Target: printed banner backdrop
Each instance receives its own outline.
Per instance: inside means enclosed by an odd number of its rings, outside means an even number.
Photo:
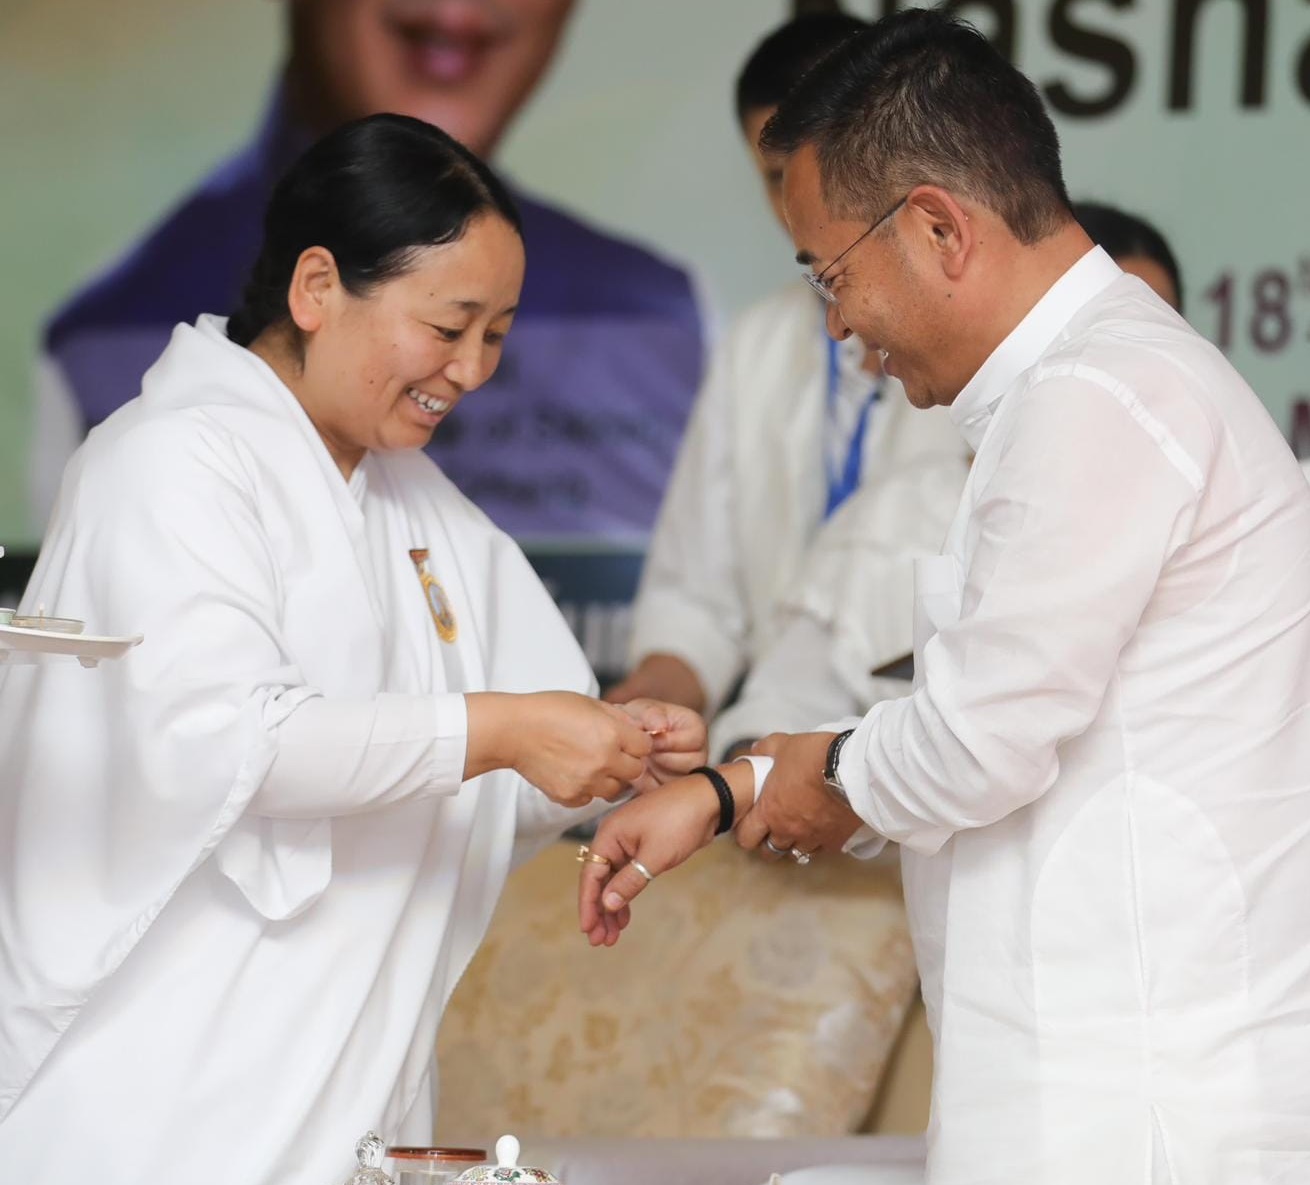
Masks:
[[[1169,237],[1184,271],[1188,318],[1225,349],[1302,455],[1310,455],[1310,227],[1305,211],[1310,169],[1310,4],[1297,0],[977,0],[950,4],[1005,48],[1040,86],[1059,124],[1071,192],[1145,214]],[[264,0],[131,0],[109,6],[85,0],[0,0],[0,137],[9,152],[0,208],[0,535],[12,556],[0,561],[0,604],[9,602],[25,568],[13,555],[33,542],[25,496],[34,349],[41,319],[91,270],[108,262],[218,160],[249,137],[268,95],[279,56],[283,5]],[[580,0],[555,68],[515,127],[499,163],[522,186],[692,265],[721,318],[792,275],[791,251],[763,205],[731,115],[731,80],[745,52],[789,7],[761,0]],[[616,667],[626,634],[626,603],[641,561],[632,541],[595,540],[579,564],[575,548],[538,548],[538,561],[603,668]],[[896,0],[849,0],[849,10],[872,16],[897,6]]]

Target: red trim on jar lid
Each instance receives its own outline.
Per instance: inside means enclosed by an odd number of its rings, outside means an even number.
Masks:
[[[440,1160],[480,1164],[486,1161],[487,1155],[484,1149],[398,1146],[388,1148],[385,1155],[394,1159],[413,1159]]]

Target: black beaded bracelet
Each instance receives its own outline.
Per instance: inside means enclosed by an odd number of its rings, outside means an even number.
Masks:
[[[708,778],[714,788],[719,799],[720,812],[718,825],[715,831],[716,836],[732,829],[735,815],[735,804],[732,792],[726,780],[718,770],[709,766],[702,766],[692,771],[693,774],[703,774]]]

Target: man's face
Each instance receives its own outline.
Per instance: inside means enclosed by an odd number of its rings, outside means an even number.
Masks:
[[[319,110],[309,113],[325,126],[379,112],[403,113],[437,125],[484,157],[490,154],[518,109],[532,91],[551,60],[574,0],[294,0],[293,24],[296,62],[313,80],[309,92]]]
[[[868,348],[882,352],[884,369],[902,382],[912,405],[923,407],[952,401],[957,390],[944,397],[935,373],[943,327],[934,327],[911,255],[901,237],[900,221],[907,215],[903,206],[866,237],[871,221],[852,220],[832,214],[824,200],[817,158],[812,146],[805,145],[785,161],[782,196],[786,221],[797,251],[798,262],[823,275],[837,301],[827,306],[828,331],[838,341],[854,333]]]

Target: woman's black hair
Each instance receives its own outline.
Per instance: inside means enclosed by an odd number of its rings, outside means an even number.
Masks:
[[[318,245],[332,253],[344,288],[356,296],[408,270],[418,249],[459,240],[471,220],[488,211],[505,219],[521,235],[521,219],[509,191],[484,162],[446,133],[426,122],[400,115],[379,114],[345,124],[316,142],[294,163],[274,188],[265,214],[263,243],[237,310],[230,317],[226,331],[231,341],[246,347],[270,327],[289,320],[288,291],[297,262],[304,250]]]
[[[1151,224],[1139,217],[1110,206],[1092,202],[1076,202],[1073,206],[1074,216],[1090,238],[1116,260],[1132,256],[1144,257],[1153,260],[1169,275],[1177,295],[1179,311],[1183,306],[1183,286],[1179,265],[1164,236]]]
[[[779,26],[756,45],[737,77],[735,91],[736,110],[739,123],[743,123],[751,110],[777,107],[805,74],[849,37],[867,28],[869,23],[854,16],[833,10],[799,15]]]

